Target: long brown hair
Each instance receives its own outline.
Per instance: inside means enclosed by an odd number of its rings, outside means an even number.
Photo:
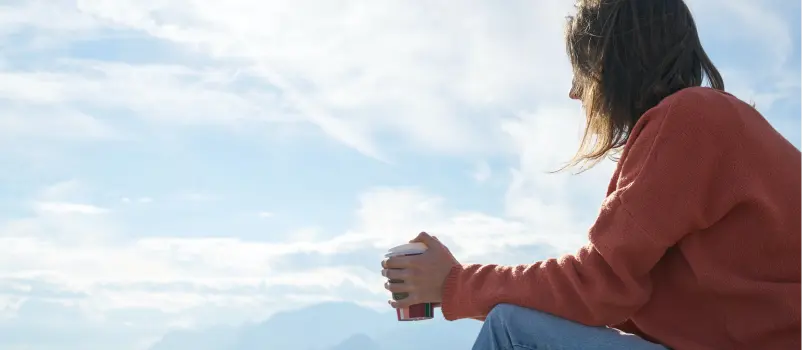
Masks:
[[[584,171],[623,147],[639,118],[666,97],[682,89],[702,85],[705,78],[714,89],[725,90],[722,77],[703,49],[693,17],[683,0],[577,0],[575,16],[568,17],[566,32],[566,48],[574,73],[573,94],[578,94],[586,110],[587,120],[582,142],[575,156],[566,167],[582,165]]]

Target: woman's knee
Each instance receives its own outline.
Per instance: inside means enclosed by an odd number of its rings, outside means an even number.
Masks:
[[[534,331],[542,329],[549,330],[554,327],[561,326],[564,322],[568,322],[550,314],[535,310],[510,304],[497,304],[488,315],[486,321],[493,322],[508,328],[528,327]]]
[[[561,319],[543,312],[510,304],[499,304],[492,309],[485,321],[485,328],[489,331],[500,334],[514,344],[522,345],[527,344],[553,344],[558,341],[557,336],[562,333],[567,333],[568,322],[563,323]]]
[[[553,348],[573,349],[596,348],[602,344],[609,344],[609,349],[621,348],[630,349],[665,349],[659,345],[650,343],[637,336],[625,334],[606,327],[591,327],[547,313],[531,309],[508,304],[500,304],[493,308],[485,321],[482,332],[488,331],[487,338],[500,342],[506,342],[510,347],[534,349]],[[489,348],[481,347],[478,349],[485,349]],[[503,347],[491,347],[498,349]]]
[[[488,314],[487,319],[499,319],[504,320],[512,318],[512,315],[521,312],[523,308],[515,305],[509,304],[497,304]]]

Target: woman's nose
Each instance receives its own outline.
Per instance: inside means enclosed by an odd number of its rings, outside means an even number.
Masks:
[[[579,85],[575,78],[572,82],[572,84],[571,88],[569,92],[569,98],[576,100],[581,100],[581,90]]]
[[[572,87],[570,91],[569,92],[569,98],[573,99],[574,100],[580,100],[581,97],[577,89],[573,87]]]

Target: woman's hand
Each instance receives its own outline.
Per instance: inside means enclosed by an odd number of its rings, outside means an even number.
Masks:
[[[394,283],[386,282],[385,288],[394,293],[408,293],[408,297],[400,300],[389,300],[390,305],[395,308],[402,308],[421,303],[441,303],[444,282],[452,267],[459,264],[451,252],[435,237],[423,232],[410,242],[424,243],[429,248],[426,252],[419,255],[389,257],[382,262],[382,275],[390,280],[402,280],[402,283]]]

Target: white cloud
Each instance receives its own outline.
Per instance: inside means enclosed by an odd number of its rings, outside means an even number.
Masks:
[[[498,128],[500,118],[564,98],[570,75],[562,41],[563,14],[571,11],[571,4],[557,0],[539,2],[518,1],[496,6],[480,1],[464,2],[462,6],[436,6],[403,1],[385,2],[348,2],[324,6],[318,1],[273,1],[243,0],[213,3],[199,0],[164,0],[148,2],[121,0],[80,0],[64,19],[47,15],[52,12],[40,2],[8,10],[25,14],[32,19],[14,22],[7,27],[32,26],[50,34],[60,29],[87,31],[101,27],[130,29],[176,44],[178,48],[217,58],[224,68],[197,68],[159,64],[142,65],[57,59],[58,65],[34,72],[6,71],[1,76],[0,93],[33,103],[73,103],[130,108],[143,118],[170,123],[257,123],[287,124],[306,120],[337,140],[369,156],[391,162],[381,142],[391,135],[417,150],[452,154],[495,153],[507,147],[507,135]],[[742,96],[766,104],[799,86],[781,66],[792,53],[792,41],[780,13],[750,1],[731,2],[690,1],[697,16],[714,24],[700,29],[720,39],[741,38],[744,46],[758,48],[767,67],[763,73],[755,69],[750,76],[738,73],[728,86],[735,86]],[[780,86],[765,92],[750,88],[762,81],[777,81]],[[238,85],[241,78],[254,82],[255,86]],[[726,9],[736,16],[722,15]]]
[[[12,100],[34,106],[58,104],[93,106],[97,108],[129,108],[139,117],[166,123],[178,124],[230,124],[241,120],[287,122],[294,121],[294,116],[283,110],[283,103],[270,91],[253,87],[246,91],[231,91],[229,78],[236,72],[231,69],[196,69],[182,66],[150,64],[146,65],[80,60],[63,60],[49,68],[52,72],[0,71],[0,93]]]
[[[107,226],[97,219],[73,220],[72,226],[85,230],[82,234],[94,238],[70,243],[53,239],[73,235],[74,228],[52,225],[51,210],[55,208],[60,213],[96,213],[95,206],[54,205],[27,220],[26,234],[20,232],[21,226],[13,223],[0,226],[0,278],[21,278],[42,281],[87,295],[85,306],[99,311],[123,308],[148,308],[177,313],[200,307],[214,301],[222,305],[241,303],[250,298],[259,303],[260,297],[253,291],[280,287],[299,288],[320,287],[325,291],[348,283],[379,297],[384,293],[376,271],[362,265],[374,265],[373,261],[361,261],[357,264],[334,261],[335,265],[306,267],[283,264],[284,259],[295,254],[312,254],[324,257],[367,252],[379,262],[384,248],[412,238],[420,230],[429,230],[451,244],[458,257],[479,259],[502,249],[533,243],[547,243],[520,223],[478,213],[453,211],[445,207],[441,199],[410,189],[377,189],[362,196],[355,229],[327,240],[319,239],[315,231],[304,230],[285,243],[267,243],[231,238],[174,238],[170,237],[136,238],[129,242],[120,240],[115,228]],[[237,292],[244,288],[253,292]],[[59,192],[52,189],[45,192]]]
[[[123,136],[106,123],[92,116],[78,111],[62,108],[44,107],[40,108],[15,106],[4,108],[0,114],[0,134],[2,138],[0,142],[8,142],[22,139],[29,140],[39,136],[53,139],[74,140],[90,139],[103,140],[121,139]]]
[[[83,34],[99,29],[103,26],[97,19],[81,14],[72,2],[63,0],[51,1],[40,1],[34,0],[6,3],[0,6],[0,34],[8,35],[26,28],[31,27],[46,31],[49,35],[68,34],[72,35]]]
[[[416,149],[454,153],[487,152],[501,147],[504,137],[496,128],[498,114],[479,113],[491,107],[513,107],[555,87],[553,82],[567,75],[562,69],[543,69],[566,65],[560,41],[548,39],[561,36],[562,16],[549,15],[569,7],[558,1],[536,4],[529,2],[510,3],[504,11],[483,2],[470,2],[461,7],[450,6],[414,5],[408,2],[358,3],[324,7],[317,1],[267,3],[251,0],[212,4],[199,1],[159,1],[155,2],[86,0],[78,3],[79,12],[73,11],[66,21],[75,22],[74,16],[137,30],[226,60],[237,59],[239,69],[201,70],[162,65],[137,66],[87,61],[59,61],[58,72],[4,72],[0,92],[33,103],[79,102],[105,106],[127,106],[146,118],[187,123],[237,121],[242,118],[292,122],[299,114],[334,138],[370,156],[386,160],[377,143],[377,134],[393,132]],[[232,94],[224,91],[238,75],[255,77],[262,83],[260,89]],[[60,72],[67,67],[72,73]]]
[[[59,214],[102,214],[108,212],[108,209],[103,208],[92,205],[86,204],[62,202],[37,202],[34,206],[37,211]]]
[[[64,200],[68,198],[81,198],[82,195],[88,192],[86,187],[80,182],[76,180],[68,180],[60,182],[45,187],[37,193],[36,197],[41,200]]]
[[[112,237],[117,228],[117,224],[112,216],[110,210],[92,203],[90,191],[80,182],[71,180],[58,183],[44,188],[28,201],[21,203],[22,209],[26,209],[31,213],[21,217],[12,217],[0,222],[0,238],[45,240],[49,244],[56,244],[57,247],[71,245],[96,244]],[[31,256],[27,259],[42,258],[37,254]]]

